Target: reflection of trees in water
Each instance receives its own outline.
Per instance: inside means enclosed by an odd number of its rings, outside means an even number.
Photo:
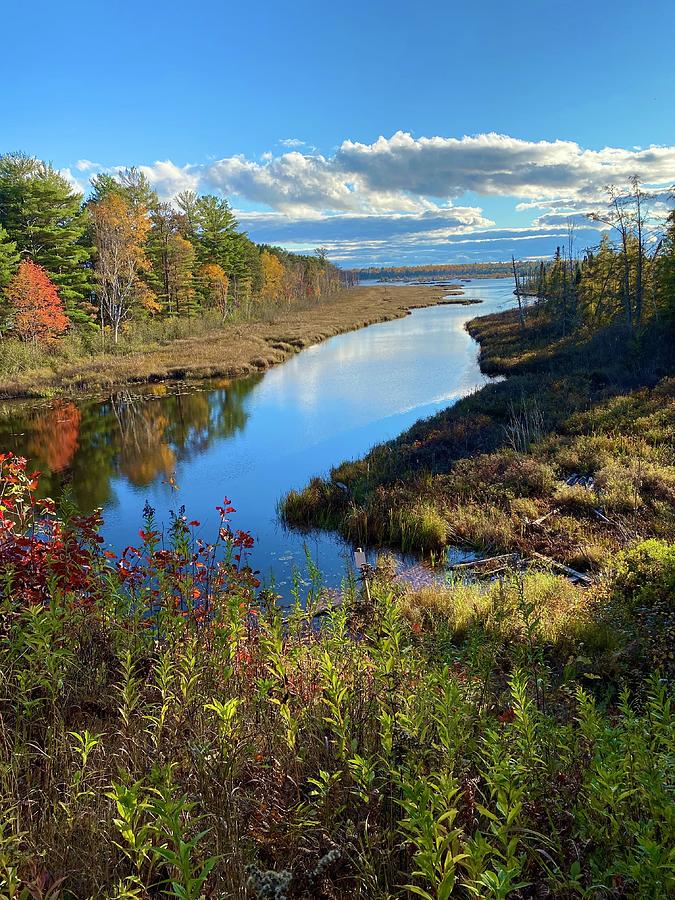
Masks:
[[[58,401],[47,406],[36,407],[14,404],[5,406],[0,412],[0,440],[2,449],[11,449],[29,458],[34,466],[44,472],[43,491],[55,497],[60,496],[67,485],[77,506],[86,512],[111,501],[111,480],[122,475],[136,486],[147,486],[159,477],[167,477],[174,471],[176,464],[203,453],[214,441],[227,438],[244,428],[248,417],[243,401],[262,376],[253,376],[213,390],[170,394],[148,398],[121,392],[104,403],[86,403],[78,407],[69,401]]]
[[[33,421],[30,435],[27,445],[27,456],[43,460],[48,469],[53,472],[59,472],[68,467],[71,463],[78,446],[79,431],[81,415],[76,405],[68,401],[62,401],[40,410]]]
[[[117,467],[133,484],[141,486],[149,484],[160,474],[168,475],[172,473],[175,467],[175,453],[165,438],[169,422],[161,401],[151,401],[139,400],[128,395],[118,395],[110,400],[110,408],[116,419],[119,450],[117,456]]]

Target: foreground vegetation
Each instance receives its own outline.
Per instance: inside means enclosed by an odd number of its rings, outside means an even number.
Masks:
[[[345,585],[344,604],[316,627],[299,604],[285,621],[244,563],[251,537],[228,527],[229,503],[222,505],[220,534],[212,546],[198,540],[180,511],[163,540],[149,508],[138,545],[117,558],[100,547],[97,517],[57,514],[50,501],[36,501],[24,461],[5,454],[0,467],[0,571],[3,586],[0,643],[0,892],[6,897],[203,897],[296,898],[450,896],[667,897],[673,888],[673,810],[666,786],[672,777],[672,711],[666,682],[650,672],[658,651],[648,615],[675,598],[675,547],[653,540],[621,555],[598,588],[582,592],[550,572],[502,579],[485,588],[455,582],[442,590],[414,592],[390,585],[384,565],[373,581],[370,603],[355,584]]]

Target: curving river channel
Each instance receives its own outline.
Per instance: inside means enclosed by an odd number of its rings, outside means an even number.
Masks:
[[[217,519],[214,507],[227,495],[237,510],[232,525],[250,530],[257,539],[250,561],[266,582],[273,581],[280,594],[288,597],[294,572],[306,571],[306,549],[320,569],[327,585],[337,586],[344,575],[350,549],[332,533],[305,535],[284,529],[276,517],[277,502],[290,488],[299,488],[344,460],[361,456],[374,445],[398,435],[418,419],[427,417],[487,382],[477,363],[477,347],[463,327],[470,318],[506,308],[514,302],[509,279],[484,279],[465,284],[465,296],[482,300],[481,306],[444,305],[414,310],[409,316],[337,336],[308,349],[260,376],[188,389],[161,385],[142,393],[119,394],[104,402],[59,401],[46,405],[4,404],[0,418],[0,447],[26,455],[44,474],[44,489],[56,499],[66,490],[82,511],[104,508],[104,537],[116,550],[136,541],[145,502],[156,508],[158,520],[168,523],[170,510],[184,504],[189,518],[198,519],[205,538],[212,538]],[[173,475],[179,490],[174,491],[168,481]]]

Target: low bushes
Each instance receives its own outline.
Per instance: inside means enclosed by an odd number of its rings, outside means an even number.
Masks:
[[[371,603],[347,586],[342,603],[317,628],[299,605],[285,619],[245,564],[251,537],[228,527],[229,504],[222,505],[220,530],[214,545],[200,541],[182,512],[174,517],[164,545],[148,508],[138,544],[117,558],[101,547],[95,518],[60,519],[49,500],[38,503],[23,461],[4,456],[0,474],[0,892],[9,897],[144,897],[330,898],[548,895],[558,897],[609,895],[665,898],[673,891],[672,808],[666,785],[672,778],[672,710],[666,686],[655,676],[611,702],[615,673],[605,661],[622,648],[627,636],[602,613],[604,597],[544,572],[477,587],[459,582],[411,593],[391,586],[384,575],[373,582]],[[673,547],[651,542],[622,557],[606,590],[630,607],[653,606],[672,589]]]

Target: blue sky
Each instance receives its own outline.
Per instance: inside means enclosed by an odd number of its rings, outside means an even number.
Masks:
[[[577,242],[582,246],[598,241],[581,216],[601,203],[603,185],[638,173],[649,183],[663,187],[675,182],[674,56],[675,2],[659,0],[642,9],[636,2],[596,0],[555,4],[529,0],[514,2],[424,2],[365,0],[326,4],[302,1],[249,3],[110,0],[106,3],[38,0],[30,4],[8,4],[1,14],[5,39],[0,57],[0,151],[21,149],[52,161],[85,189],[92,172],[128,165],[143,166],[164,197],[186,187],[228,195],[252,237],[300,249],[323,244],[342,263],[453,261],[546,255],[561,241],[569,215],[578,217]]]

